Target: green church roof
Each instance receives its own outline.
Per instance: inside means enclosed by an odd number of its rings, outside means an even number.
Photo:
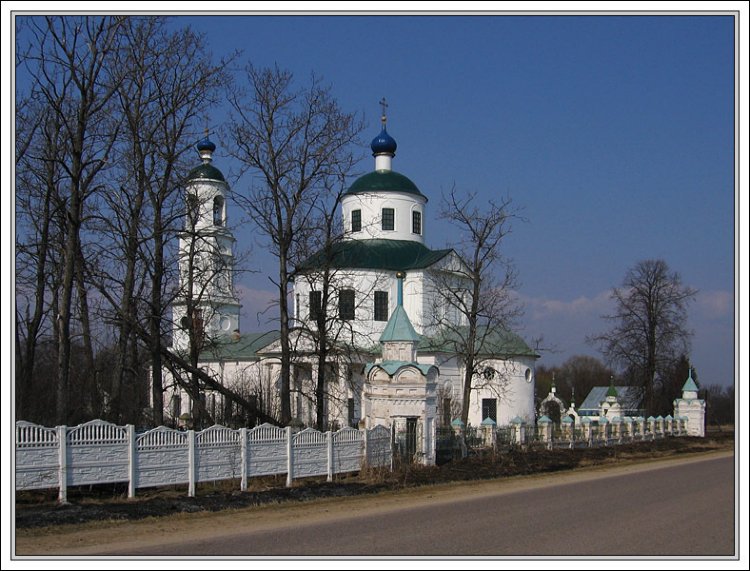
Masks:
[[[204,163],[192,169],[188,174],[187,178],[188,180],[203,179],[210,179],[225,182],[225,179],[220,170],[208,163]]]
[[[499,329],[488,332],[480,328],[477,337],[480,343],[479,355],[485,357],[526,356],[539,357],[518,334],[505,330]],[[431,337],[424,336],[418,348],[419,352],[440,352],[451,353],[460,352],[465,338],[463,333],[468,328],[453,328],[441,332]]]
[[[426,268],[432,265],[450,253],[452,249],[436,250],[431,250],[419,242],[406,240],[367,239],[369,240],[343,240],[335,244],[328,255],[330,259],[326,260],[326,253],[322,250],[309,258],[298,268],[302,271],[324,267],[328,264],[335,268],[403,271]]]
[[[379,340],[381,343],[401,341],[420,342],[421,338],[415,330],[403,306],[398,305],[392,314]]]
[[[360,177],[352,184],[345,194],[354,194],[378,192],[400,192],[424,197],[415,184],[407,177],[397,172],[390,170],[376,170]]]

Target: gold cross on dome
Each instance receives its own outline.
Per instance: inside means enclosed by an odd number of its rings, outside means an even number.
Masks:
[[[379,104],[381,105],[382,109],[381,121],[384,127],[386,123],[386,109],[388,105],[384,96],[380,101]]]

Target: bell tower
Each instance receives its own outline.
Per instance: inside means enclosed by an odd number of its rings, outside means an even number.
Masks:
[[[195,339],[204,344],[208,341],[230,336],[239,329],[239,311],[241,306],[233,290],[234,259],[233,250],[235,239],[227,224],[227,204],[226,199],[229,187],[221,171],[212,165],[212,156],[217,146],[206,137],[195,146],[203,162],[188,173],[185,189],[185,223],[179,238],[179,293],[173,305],[172,347],[177,350],[186,350],[189,345],[191,331],[195,332]]]

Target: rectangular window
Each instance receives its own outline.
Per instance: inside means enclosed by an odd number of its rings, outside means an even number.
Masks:
[[[347,398],[347,418],[348,426],[356,428],[354,402],[354,398]]]
[[[313,321],[317,320],[320,314],[321,308],[322,292],[318,291],[309,291],[309,319]]]
[[[394,222],[395,218],[395,213],[394,209],[390,208],[382,208],[382,230],[386,230],[390,231],[394,230],[395,226]]]
[[[412,216],[412,233],[416,234],[421,235],[422,231],[421,212],[413,211]]]
[[[489,399],[482,399],[482,421],[486,420],[488,417],[496,423],[497,423],[497,399],[493,398]]]
[[[353,210],[351,216],[352,223],[351,232],[360,232],[362,228],[361,223],[361,210]]]
[[[374,321],[388,321],[388,292],[384,291],[374,291]]]
[[[339,318],[343,320],[353,320],[355,316],[355,301],[354,290],[341,290],[339,294]]]

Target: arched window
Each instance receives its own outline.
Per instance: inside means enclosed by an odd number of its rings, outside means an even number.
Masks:
[[[214,198],[213,209],[213,222],[214,226],[224,226],[224,200],[222,196],[217,196]]]

